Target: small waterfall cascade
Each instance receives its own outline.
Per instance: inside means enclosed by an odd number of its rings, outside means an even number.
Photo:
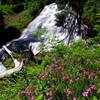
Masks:
[[[17,71],[21,69],[23,64],[22,60],[21,63],[14,58],[13,59],[12,51],[17,51],[13,49],[13,43],[14,45],[17,50],[22,49],[20,50],[24,50],[28,49],[32,51],[34,55],[38,54],[41,50],[41,47],[44,46],[44,50],[46,50],[48,51],[52,49],[52,46],[54,46],[58,44],[58,43],[62,41],[67,45],[68,43],[69,37],[73,41],[77,40],[82,37],[78,35],[77,36],[78,30],[77,19],[75,19],[76,14],[72,9],[71,7],[68,7],[67,11],[67,15],[65,19],[64,19],[65,21],[64,26],[56,26],[56,18],[55,14],[59,13],[64,10],[58,10],[57,4],[53,3],[51,4],[44,7],[44,8],[38,16],[31,22],[29,24],[23,31],[21,35],[18,39],[13,40],[5,45],[5,48],[2,48],[0,50],[0,76],[1,78],[11,74],[12,73]],[[10,55],[15,65],[15,67],[13,69],[7,70],[3,64],[2,63],[3,59],[5,59],[3,52],[4,49],[5,49],[8,54],[9,55]],[[40,33],[39,40],[34,34],[34,33],[39,31],[40,30],[46,30]],[[81,27],[83,31],[84,29],[84,24]],[[70,31],[72,35],[73,34],[71,37],[70,33]],[[73,28],[73,24],[74,22],[74,26]],[[74,14],[71,14],[72,12]],[[10,50],[10,54],[9,52]],[[71,13],[70,12],[71,10]]]
[[[19,38],[25,38],[30,34],[34,34],[34,32],[36,32],[41,29],[46,29],[46,32],[43,32],[41,36],[40,37],[44,39],[44,43],[43,41],[44,47],[45,45],[48,50],[52,47],[52,44],[57,44],[58,41],[64,41],[65,44],[68,44],[68,38],[69,38],[68,36],[69,32],[67,28],[65,32],[64,33],[64,28],[60,26],[61,27],[56,26],[56,16],[55,16],[56,14],[61,12],[61,10],[58,10],[57,4],[53,3],[52,4],[45,6],[41,13],[30,23],[29,24],[24,30],[22,33],[21,37]],[[71,25],[73,24],[74,18],[76,16],[71,15],[70,12],[67,17],[66,15],[66,22],[64,23],[65,25],[70,27],[71,30]],[[81,37],[75,34],[74,35],[72,39],[73,40],[77,40]],[[76,31],[72,31],[75,33],[77,33],[77,32],[77,28],[75,29]],[[67,9],[72,11],[71,7],[67,7],[70,9]],[[77,27],[77,20],[75,20],[76,26]],[[75,13],[73,10],[74,15],[75,15]],[[34,49],[33,50],[34,52]]]

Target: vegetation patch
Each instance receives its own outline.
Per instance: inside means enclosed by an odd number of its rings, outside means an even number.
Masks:
[[[75,43],[73,43],[69,46],[65,46],[62,44],[61,44],[53,49],[52,51],[43,56],[41,64],[35,64],[33,60],[31,60],[26,64],[24,66],[24,70],[23,68],[20,72],[8,77],[1,80],[0,81],[0,86],[2,86],[2,88],[0,88],[0,99],[5,100],[8,98],[11,100],[17,100],[17,98],[18,98],[26,100],[29,98],[33,98],[36,100],[44,100],[48,99],[52,100],[59,100],[61,96],[61,100],[65,100],[69,99],[74,100],[72,99],[81,100],[87,100],[85,99],[92,100],[99,100],[100,86],[100,78],[99,80],[100,72],[99,74],[100,68],[100,47],[92,48],[83,41],[79,41]],[[8,92],[9,90],[10,94]]]

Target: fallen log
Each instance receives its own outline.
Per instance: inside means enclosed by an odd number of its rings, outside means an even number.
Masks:
[[[17,72],[20,71],[23,65],[23,60],[19,61],[13,57],[12,52],[5,46],[2,47],[6,50],[6,51],[11,57],[13,61],[15,66],[14,67],[14,68],[7,70],[3,64],[2,63],[1,61],[0,64],[0,68],[4,70],[1,70],[0,74],[0,78],[3,78]]]
[[[22,69],[23,63],[23,61],[21,61],[20,63],[19,61],[19,66],[15,66],[14,68],[4,71],[1,73],[0,74],[0,79],[13,74],[14,73],[18,72]]]

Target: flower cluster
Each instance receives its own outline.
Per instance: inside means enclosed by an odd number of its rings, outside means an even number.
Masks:
[[[86,77],[91,78],[95,77],[96,76],[95,73],[89,70],[85,69],[83,69],[83,73]]]
[[[97,88],[96,85],[90,84],[89,88],[87,89],[85,90],[87,91],[82,92],[82,96],[86,97],[90,96],[89,95],[92,91],[96,91]]]
[[[52,100],[52,92],[50,88],[49,87],[46,93],[46,100]]]
[[[69,88],[65,88],[64,91],[68,97],[69,96],[73,93],[72,92]]]
[[[48,76],[48,72],[42,72],[40,75],[40,79],[43,80]]]
[[[85,91],[81,94],[85,97],[88,97],[89,95],[89,91]]]
[[[38,93],[43,95],[42,97],[41,95],[41,100],[45,99],[46,100],[53,100],[54,97],[55,100],[59,98],[59,100],[61,99],[64,100],[68,99],[69,100],[78,100],[82,99],[80,97],[84,98],[84,100],[87,98],[89,98],[94,92],[97,96],[97,86],[92,79],[96,77],[96,73],[93,72],[88,69],[83,68],[80,66],[70,66],[60,65],[59,63],[55,62],[54,62],[50,65],[48,65],[44,71],[40,73],[41,74],[37,77],[36,77],[38,81],[37,80],[36,90],[33,91],[36,92],[36,97],[38,94]],[[32,96],[31,100],[35,100],[35,96]],[[33,81],[35,80],[36,83],[35,77]],[[59,96],[60,95],[62,96]]]

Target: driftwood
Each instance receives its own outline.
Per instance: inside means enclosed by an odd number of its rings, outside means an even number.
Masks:
[[[21,61],[19,61],[13,57],[12,52],[5,46],[2,47],[6,50],[6,51],[11,57],[13,61],[15,66],[14,67],[14,68],[7,70],[3,64],[2,63],[1,61],[0,64],[0,68],[2,68],[1,72],[0,73],[0,78],[2,78],[8,76],[21,70],[21,69],[23,65],[23,60]]]
[[[13,69],[6,70],[1,73],[0,74],[0,78],[2,78],[10,75],[16,72],[20,71],[23,65],[23,61],[21,61],[19,66],[17,67],[11,68]]]
[[[14,58],[12,52],[6,47],[8,46],[3,46],[3,49],[7,52],[8,56],[9,54],[12,59],[14,63],[14,68],[7,70],[5,66],[1,63],[3,62],[0,62],[0,78],[2,78],[17,72],[20,71],[23,65],[23,60],[19,61],[18,60]],[[30,43],[28,49],[29,47],[29,51],[30,49],[34,55],[38,54],[40,51],[39,45],[40,47],[40,42],[38,42],[36,43]],[[35,45],[37,44],[37,46]]]

